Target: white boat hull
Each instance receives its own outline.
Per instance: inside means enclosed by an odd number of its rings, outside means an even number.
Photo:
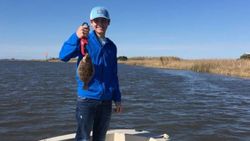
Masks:
[[[150,136],[150,133],[146,131],[137,131],[133,129],[113,129],[115,130],[110,130],[107,132],[105,141],[167,141],[169,140],[169,136],[166,134],[164,134],[156,136]],[[75,138],[75,133],[71,133],[73,134],[70,134],[48,138],[40,140],[41,141],[67,141],[71,140]],[[92,132],[91,135],[92,137]]]

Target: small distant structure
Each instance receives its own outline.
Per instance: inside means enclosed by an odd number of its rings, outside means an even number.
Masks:
[[[244,54],[240,56],[240,59],[249,59],[250,61],[250,53],[249,52],[245,52]]]
[[[48,52],[45,52],[45,61],[48,61]]]

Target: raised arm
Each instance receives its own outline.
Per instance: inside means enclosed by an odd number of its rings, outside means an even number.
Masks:
[[[80,42],[79,42],[81,38],[89,36],[88,35],[89,31],[89,27],[87,23],[85,23],[79,27],[75,33],[71,35],[69,39],[65,42],[64,43],[59,54],[60,61],[61,60],[65,62],[69,61],[72,57],[73,58],[77,57],[80,52]]]
[[[60,61],[61,60],[65,62],[69,61],[72,58],[76,58],[74,57],[78,56],[79,50],[80,52],[79,43],[79,39],[76,34],[77,33],[75,33],[71,35],[69,39],[65,42],[64,43],[59,54]]]

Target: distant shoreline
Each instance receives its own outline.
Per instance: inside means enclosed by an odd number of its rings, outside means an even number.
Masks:
[[[127,59],[129,60],[123,61],[119,61],[119,63],[124,64],[137,66],[141,66],[157,68],[175,69],[180,70],[190,70],[195,72],[204,73],[210,73],[223,75],[227,76],[231,76],[245,78],[250,79],[250,59],[196,59],[192,60],[182,59],[175,57],[136,57],[132,58]]]
[[[118,61],[118,63],[123,64],[125,64],[135,66],[141,66],[157,68],[175,69],[180,70],[190,70],[195,72],[204,73],[210,73],[223,75],[227,76],[231,76],[245,78],[250,79],[250,59],[195,59],[191,60],[185,59],[181,59],[177,57],[135,57],[131,58],[127,58],[129,59],[125,61]],[[38,59],[33,59],[29,60],[19,59],[0,59],[0,61],[25,61],[46,62],[62,62],[62,61],[56,58],[46,60]],[[74,58],[68,62],[73,63],[77,61],[78,60]]]
[[[64,62],[58,59],[46,59],[48,60],[40,59],[0,59],[0,61],[26,61],[41,62]],[[70,62],[75,62],[78,60],[74,58],[69,61]]]

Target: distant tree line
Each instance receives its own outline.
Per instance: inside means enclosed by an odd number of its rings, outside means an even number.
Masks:
[[[250,53],[246,53],[242,55],[241,54],[240,59],[250,59]]]
[[[119,56],[117,59],[120,61],[127,61],[129,59],[125,56]]]

